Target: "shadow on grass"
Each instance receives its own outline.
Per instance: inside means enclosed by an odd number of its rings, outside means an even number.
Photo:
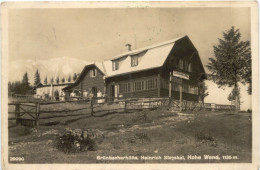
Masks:
[[[95,112],[93,116],[89,115],[91,114],[84,116],[79,117],[72,119],[66,120],[66,121],[62,123],[62,121],[58,120],[60,121],[56,121],[45,123],[39,124],[42,125],[47,126],[51,126],[61,124],[66,124],[66,125],[77,121],[82,119],[94,117],[103,117],[115,114],[119,114],[124,112],[120,112],[114,111],[115,112],[110,112],[103,114],[95,115]]]
[[[111,111],[113,112],[109,112],[104,114],[97,115],[93,115],[93,117],[103,117],[115,114],[119,114],[124,112]]]
[[[73,119],[66,121],[66,124],[72,123],[77,121],[83,118],[90,118],[91,116],[92,115],[88,115],[86,116],[85,116]]]
[[[234,113],[226,113],[222,115],[231,115],[231,116],[236,114]]]

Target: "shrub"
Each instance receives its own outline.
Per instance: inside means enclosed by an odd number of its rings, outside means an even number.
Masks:
[[[130,120],[134,123],[140,122],[138,123],[149,123],[153,121],[148,117],[148,115],[147,111],[142,111],[142,112],[135,116]]]
[[[147,134],[145,133],[141,133],[143,132],[139,133],[135,133],[135,135],[129,137],[128,140],[129,143],[139,143],[137,142],[146,143],[151,141],[151,140]]]
[[[23,135],[25,135],[23,136],[28,135],[36,131],[35,128],[25,126],[24,129],[22,136]]]
[[[85,130],[82,134],[82,131],[78,132],[73,131],[69,131],[57,138],[56,146],[58,150],[60,150],[64,152],[65,153],[73,153],[85,151],[90,150],[90,151],[94,151],[98,148],[97,147],[95,140],[90,137],[89,135],[85,135]]]
[[[211,146],[216,147],[217,145],[215,138],[211,136],[200,131],[200,132],[195,134],[195,136],[199,141],[200,139],[201,143],[203,143]]]

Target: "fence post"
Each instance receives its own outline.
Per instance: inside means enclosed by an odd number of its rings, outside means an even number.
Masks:
[[[35,125],[38,126],[39,126],[39,121],[40,107],[40,103],[37,102],[36,105],[36,112]]]
[[[94,112],[93,109],[93,96],[90,100],[90,107],[91,111],[91,115],[92,117]]]
[[[20,118],[20,104],[16,104],[15,107],[15,112],[16,124],[17,126],[20,122],[21,121],[17,118]]]
[[[124,112],[128,111],[127,110],[127,101],[125,96],[124,101]]]
[[[171,104],[171,98],[169,97],[168,109],[170,110]]]
[[[215,111],[216,105],[215,103],[213,104],[214,108],[213,106],[212,111]]]

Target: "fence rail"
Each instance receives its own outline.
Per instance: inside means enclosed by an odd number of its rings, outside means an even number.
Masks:
[[[94,113],[106,112],[115,111],[125,112],[133,110],[156,109],[168,109],[181,111],[184,110],[189,110],[194,111],[198,110],[219,111],[231,111],[235,110],[235,106],[231,105],[224,105],[212,103],[202,103],[191,101],[183,101],[175,100],[167,98],[141,98],[109,97],[95,97],[91,98],[82,98],[78,100],[58,101],[48,102],[50,101],[20,102],[16,102],[7,104],[15,107],[13,111],[12,110],[7,113],[16,115],[13,117],[9,116],[8,120],[12,121],[15,120],[17,125],[19,124],[35,126],[39,126],[41,120],[56,118],[61,118],[75,116],[82,116],[87,115],[94,116]],[[68,108],[61,108],[65,105],[69,105]]]

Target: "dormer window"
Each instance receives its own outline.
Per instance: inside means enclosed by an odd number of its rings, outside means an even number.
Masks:
[[[112,60],[112,70],[114,71],[119,69],[119,61],[118,60],[114,60],[113,62]]]
[[[133,55],[135,56],[131,56],[131,67],[137,66],[138,64],[138,55]]]
[[[92,69],[90,73],[91,75],[91,77],[96,77],[97,73],[97,69]]]

